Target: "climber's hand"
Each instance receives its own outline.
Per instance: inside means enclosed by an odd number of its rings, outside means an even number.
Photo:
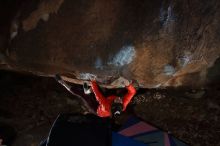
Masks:
[[[125,79],[124,84],[125,87],[130,85],[131,83],[131,81],[130,80],[126,80]]]
[[[131,81],[126,79],[122,79],[124,80],[121,80],[121,87],[123,88],[129,86],[131,83]]]
[[[130,84],[132,84],[135,88],[137,91],[140,87],[139,84],[137,80],[131,80]]]

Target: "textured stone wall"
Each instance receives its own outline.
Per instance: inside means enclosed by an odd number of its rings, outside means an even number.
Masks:
[[[180,0],[121,0],[117,1],[103,0],[43,0],[15,1],[11,0],[8,4],[1,4],[11,8],[1,12],[0,16],[7,16],[8,20],[1,19],[1,22],[5,27],[0,29],[0,68],[13,70],[21,72],[28,72],[45,76],[52,76],[57,73],[62,74],[66,80],[77,83],[82,83],[83,80],[87,80],[91,77],[96,77],[99,82],[108,85],[119,77],[123,77],[137,80],[140,86],[150,88],[157,88],[169,86],[203,86],[207,81],[207,71],[214,63],[220,54],[220,27],[219,23],[220,19],[220,2],[217,0],[188,0],[184,1]]]

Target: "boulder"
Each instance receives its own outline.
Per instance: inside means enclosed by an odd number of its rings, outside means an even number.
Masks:
[[[1,11],[1,16],[5,16],[6,20],[1,19],[2,27],[0,33],[0,68],[15,71],[51,77],[58,73],[62,75],[64,79],[70,82],[81,84],[83,81],[95,78],[104,86],[111,88],[111,83],[121,77],[136,80],[141,87],[148,88],[161,88],[166,87],[189,86],[199,87],[207,83],[207,71],[214,63],[220,54],[220,1],[216,0],[203,1],[199,0],[184,1],[180,0],[175,1],[161,0],[122,0],[118,1],[100,0],[13,0],[2,5],[6,9]],[[118,83],[116,87],[121,86]]]

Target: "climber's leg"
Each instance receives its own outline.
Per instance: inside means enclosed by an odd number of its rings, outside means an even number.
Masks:
[[[59,75],[56,75],[55,78],[60,84],[66,88],[69,92],[83,101],[84,105],[89,111],[90,112],[94,114],[96,114],[96,109],[97,111],[98,104],[95,100],[95,98],[93,94],[88,95],[84,93],[84,90],[80,88],[79,90],[79,88],[75,88],[69,85],[63,80],[62,79]]]

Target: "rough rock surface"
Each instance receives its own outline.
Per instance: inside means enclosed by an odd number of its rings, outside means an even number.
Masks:
[[[179,89],[177,88],[168,90],[160,89],[150,89],[140,90],[134,98],[129,106],[133,104],[135,114],[139,117],[166,131],[168,131],[176,137],[192,146],[220,146],[219,136],[220,132],[220,87],[218,82],[218,84],[210,86],[204,90]],[[13,146],[39,146],[39,144],[48,134],[50,128],[59,113],[83,112],[82,106],[82,102],[72,95],[55,81],[54,79],[34,76],[29,76],[21,74],[0,71],[0,124],[5,123],[15,128],[17,135]],[[82,85],[77,87],[82,89]],[[127,115],[123,114],[121,118]],[[127,110],[127,114],[129,114],[129,110]],[[201,96],[201,91],[204,94]]]
[[[81,80],[87,80],[91,77],[97,77],[98,81],[106,85],[121,76],[130,79],[136,79],[141,87],[154,88],[170,86],[201,86],[207,82],[207,69],[212,66],[220,54],[220,7],[220,1],[216,0],[189,0],[185,1],[179,0],[156,0],[152,1],[148,0],[122,0],[118,1],[98,0],[13,0],[6,2],[1,2],[2,9],[0,13],[1,17],[6,19],[1,19],[0,38],[0,68],[14,70],[21,72],[30,72],[38,75],[49,76],[59,73],[67,78],[65,79],[79,84]]]

